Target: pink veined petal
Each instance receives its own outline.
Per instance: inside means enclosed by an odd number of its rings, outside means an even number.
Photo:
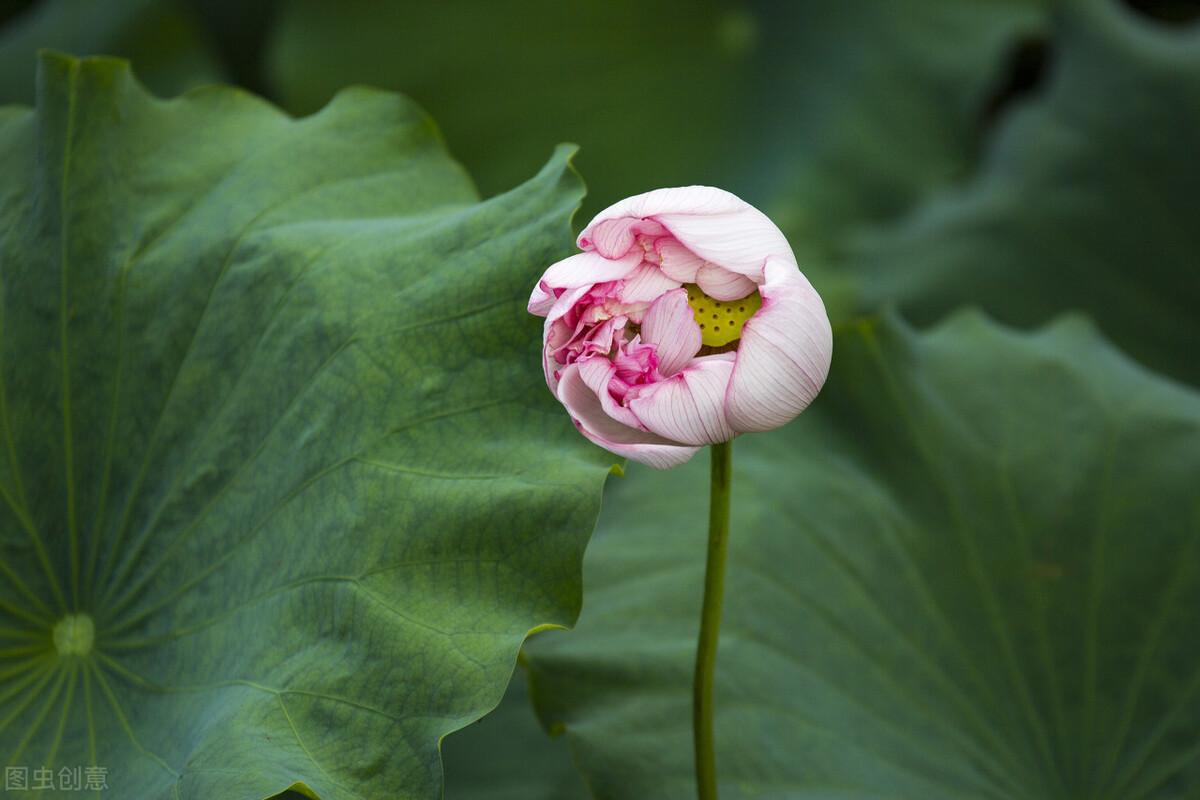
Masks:
[[[610,360],[616,369],[616,376],[623,384],[630,386],[642,384],[657,378],[657,370],[658,360],[655,346],[642,342],[639,335],[635,335],[629,342],[625,343]]]
[[[581,234],[577,241],[578,246],[584,250],[593,250],[606,258],[615,259],[627,255],[636,238],[640,234],[659,236],[664,232],[662,227],[658,222],[630,217],[610,218],[591,226]]]
[[[687,299],[687,290],[680,288],[664,293],[651,305],[642,322],[641,335],[644,342],[656,345],[659,373],[669,378],[687,365],[700,349],[702,334]]]
[[[562,295],[557,298],[546,315],[546,325],[548,326],[564,316],[593,288],[593,284],[585,284],[564,291]]]
[[[629,402],[629,407],[649,430],[667,439],[689,445],[702,445],[731,440],[736,435],[725,416],[725,395],[734,366],[734,354],[728,353],[696,359],[691,365],[669,378],[644,387]]]
[[[704,293],[717,300],[728,301],[743,298],[756,291],[759,286],[743,275],[730,271],[711,263],[705,262],[698,272],[696,282]]]
[[[581,308],[578,305],[587,298],[595,302],[597,295],[603,295],[610,299],[615,299],[616,283],[608,283],[602,291],[598,291],[596,286],[586,285],[564,291],[547,314],[544,326],[544,341],[554,349],[560,347],[583,332],[581,327],[594,325],[607,317],[607,313],[592,302]],[[566,335],[560,335],[560,330],[566,330]]]
[[[554,350],[566,343],[574,332],[568,327],[563,331],[559,321],[593,288],[589,283],[566,291],[556,299],[546,316],[543,328],[543,366],[548,385],[553,393],[558,383],[552,374],[555,368],[551,355]]]
[[[683,283],[695,283],[698,270],[704,265],[704,261],[674,239],[670,237],[665,237],[655,242],[655,249],[658,253],[661,261],[660,268],[668,276]]]
[[[569,340],[558,346],[565,351],[574,351],[578,359],[602,354],[606,356],[622,338],[622,332],[628,322],[627,316],[621,315],[608,319],[595,326],[581,326]],[[557,359],[557,351],[552,351],[550,355],[555,356],[555,361],[561,364],[567,359]],[[547,339],[547,346],[553,343]]]
[[[766,282],[761,289],[764,305],[744,326],[726,398],[728,419],[736,432],[765,431],[784,425],[806,408],[818,394],[827,376],[832,355],[832,336],[830,324],[822,301],[809,282],[795,266],[783,260],[770,260],[765,268]]]
[[[597,395],[585,382],[580,373],[580,364],[571,364],[564,372],[556,394],[570,414],[580,432],[590,440],[610,451],[659,469],[665,469],[685,463],[699,448],[677,444],[654,434],[624,425],[606,414]]]
[[[609,391],[609,385],[616,372],[614,365],[605,358],[594,357],[579,363],[579,373],[582,380],[596,395],[605,414],[622,424],[640,430],[645,430],[634,414],[615,400]]]
[[[783,234],[763,213],[727,191],[708,186],[691,186],[656,190],[622,200],[599,213],[580,236],[580,242],[590,238],[592,229],[607,221],[630,217],[655,220],[677,238],[681,244],[703,259],[759,282],[763,281],[763,267],[768,257],[782,258],[795,263],[795,257]]]
[[[644,263],[627,277],[617,297],[623,303],[651,302],[667,291],[680,287],[680,282],[665,275],[656,265]]]
[[[570,289],[557,299],[547,314],[543,329],[543,363],[544,373],[548,386],[552,393],[556,391],[558,382],[554,375],[556,367],[552,357],[552,352],[564,343],[572,335],[569,328],[560,342],[556,340],[560,337],[554,336],[556,323],[585,295],[592,289],[590,284]]]
[[[637,268],[641,261],[642,252],[638,250],[621,259],[613,260],[604,257],[595,252],[580,253],[561,260],[550,266],[540,279],[529,300],[528,311],[543,317],[555,303],[553,289],[571,289],[625,278]]]
[[[527,309],[529,313],[538,316],[545,317],[553,306],[556,300],[553,290],[544,281],[540,280],[533,291],[527,304]]]
[[[557,392],[558,380],[554,373],[557,368],[557,366],[550,354],[550,348],[546,347],[543,350],[543,365],[544,375],[547,385],[552,393]]]

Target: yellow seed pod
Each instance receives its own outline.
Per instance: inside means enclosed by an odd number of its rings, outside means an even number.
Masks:
[[[743,298],[730,301],[717,300],[707,295],[696,284],[685,284],[688,296],[688,301],[693,311],[694,317],[701,330],[703,344],[712,347],[722,347],[740,339],[743,327],[748,320],[762,307],[762,296],[756,291]]]

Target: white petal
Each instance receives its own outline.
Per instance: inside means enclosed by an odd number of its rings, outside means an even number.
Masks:
[[[757,283],[762,283],[764,263],[770,258],[785,260],[795,264],[795,256],[781,231],[764,215],[752,206],[745,205],[739,211],[724,214],[704,216],[690,213],[660,215],[656,217],[681,243],[706,261],[742,275]]]
[[[705,262],[698,272],[696,282],[704,293],[717,300],[726,301],[741,299],[756,291],[758,286],[747,277],[730,271],[711,263]]]
[[[649,430],[671,440],[690,445],[702,445],[731,440],[735,434],[726,417],[724,400],[734,365],[733,354],[721,354],[694,360],[691,365],[671,377],[643,388],[629,403],[629,407]]]
[[[669,377],[687,365],[700,349],[702,334],[687,299],[687,291],[681,288],[667,292],[654,301],[644,317],[641,328],[642,341],[656,345],[659,371],[662,375]]]
[[[766,284],[761,289],[764,305],[744,326],[726,401],[728,419],[736,432],[765,431],[784,425],[806,408],[818,394],[827,376],[832,355],[832,333],[823,303],[806,278],[789,262],[773,259],[766,265]]]
[[[661,261],[660,267],[665,274],[681,283],[695,283],[698,270],[706,263],[672,237],[664,237],[655,243],[655,250],[659,254]]]
[[[603,221],[628,217],[644,219],[664,214],[681,213],[708,215],[735,212],[748,205],[731,193],[714,187],[694,185],[693,186],[657,189],[620,200],[597,214],[585,229],[581,238]]]

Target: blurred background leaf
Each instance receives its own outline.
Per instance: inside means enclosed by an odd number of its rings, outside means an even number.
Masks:
[[[901,216],[924,196],[966,177],[974,167],[989,121],[1011,97],[1025,89],[1023,73],[1048,23],[1047,3],[1036,0],[985,0],[967,3],[926,0],[831,3],[817,2],[760,3],[763,35],[748,92],[753,99],[750,120],[737,152],[743,193],[754,197],[789,235],[803,264],[811,259],[827,265],[844,257],[843,240],[857,228]]]
[[[478,722],[450,735],[443,741],[442,753],[446,776],[445,800],[579,800],[591,796],[581,776],[574,767],[564,738],[547,736],[540,726],[530,703],[525,670],[519,667],[512,678],[506,694],[497,709]]]
[[[954,4],[938,0],[778,3],[748,0],[669,0],[663,3],[533,0],[522,3],[351,0],[335,4],[314,0],[114,0],[103,8],[77,0],[46,0],[13,17],[3,34],[0,58],[12,59],[3,96],[20,99],[31,91],[31,51],[41,45],[133,56],[151,87],[167,91],[221,74],[272,97],[296,114],[316,111],[343,85],[364,83],[403,91],[434,114],[453,154],[465,163],[486,197],[519,182],[558,141],[578,141],[589,192],[577,224],[616,199],[659,185],[715,182],[764,207],[784,229],[836,320],[895,301],[918,322],[932,322],[965,303],[983,306],[1003,322],[1036,325],[1065,310],[1086,310],[1118,345],[1153,367],[1195,384],[1200,376],[1187,344],[1200,336],[1195,265],[1200,242],[1186,215],[1200,188],[1200,159],[1190,157],[1200,124],[1200,37],[1192,26],[1200,4],[1181,0],[993,0]]]
[[[1059,12],[1044,44],[1050,60],[1035,96],[1015,107],[988,141],[978,172],[919,205],[902,219],[856,241],[850,261],[863,278],[865,308],[896,301],[916,322],[931,323],[964,303],[978,304],[1003,321],[1021,325],[1039,324],[1065,308],[1086,311],[1118,345],[1150,367],[1194,384],[1200,384],[1200,312],[1200,225],[1196,224],[1200,183],[1200,32],[1150,24],[1111,2],[1072,3]]]
[[[0,103],[33,103],[37,50],[50,49],[77,55],[119,55],[133,61],[145,85],[159,96],[172,96],[195,86],[219,81],[228,77],[209,35],[187,0],[45,0],[12,11],[0,32]]]
[[[1107,345],[1088,324],[1074,317],[1032,334],[1010,332],[972,313],[918,334],[893,317],[844,329],[836,338],[833,375],[815,406],[783,430],[736,440],[731,558],[716,681],[717,759],[722,798],[777,797],[1022,800],[1174,798],[1192,796],[1200,785],[1195,732],[1200,721],[1200,625],[1194,611],[1200,601],[1200,497],[1200,396],[1150,374]],[[693,798],[690,691],[705,555],[707,458],[661,473],[633,465],[611,485],[585,564],[586,608],[575,631],[542,635],[526,646],[536,704],[545,724],[562,728],[597,798]]]
[[[450,144],[489,194],[525,172],[544,147],[561,140],[579,141],[590,192],[581,218],[624,196],[665,184],[718,183],[762,206],[784,229],[837,320],[894,301],[926,323],[966,303],[982,305],[1004,322],[1036,325],[1064,310],[1084,309],[1125,350],[1180,379],[1200,380],[1188,343],[1200,337],[1197,315],[1187,312],[1200,301],[1200,281],[1192,280],[1200,239],[1185,218],[1200,187],[1200,159],[1189,158],[1200,122],[1200,49],[1196,36],[1166,24],[1185,16],[1179,4],[1145,4],[1142,13],[1115,0],[1014,0],[823,3],[718,2],[646,4],[596,2],[508,4],[478,3],[329,4],[314,0],[284,2],[270,40],[269,81],[287,108],[311,112],[344,83],[372,82],[409,92],[433,112]]]
[[[495,192],[529,170],[555,142],[572,141],[582,146],[578,164],[590,187],[584,217],[623,196],[660,185],[720,181],[729,177],[727,154],[741,119],[742,96],[759,35],[758,20],[741,3],[685,0],[659,2],[535,0],[516,4],[486,0],[403,2],[292,0],[283,4],[268,56],[271,81],[285,107],[301,113],[319,109],[339,86],[360,82],[399,88],[422,104],[437,120],[453,151],[476,177],[484,196]]]

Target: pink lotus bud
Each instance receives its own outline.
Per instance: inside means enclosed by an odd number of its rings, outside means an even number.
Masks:
[[[659,189],[620,201],[596,216],[577,239],[582,252],[549,266],[530,297],[529,312],[545,317],[543,362],[547,383],[585,436],[605,449],[660,469],[684,463],[703,445],[726,441],[743,432],[770,430],[789,422],[813,401],[824,383],[832,355],[832,334],[822,300],[798,268],[787,239],[764,214],[730,193],[708,186]]]

